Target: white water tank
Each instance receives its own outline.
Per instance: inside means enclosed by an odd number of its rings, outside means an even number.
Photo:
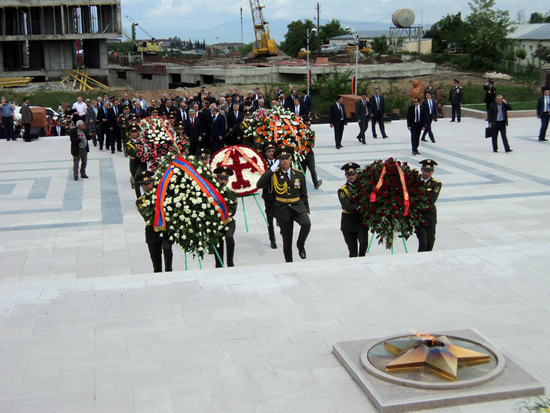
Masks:
[[[407,28],[411,27],[414,23],[415,19],[415,15],[413,10],[404,8],[405,9],[399,9],[394,12],[392,16],[392,21],[395,26],[399,28]]]

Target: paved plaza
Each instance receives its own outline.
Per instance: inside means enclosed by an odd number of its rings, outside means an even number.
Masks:
[[[550,142],[537,142],[540,123],[536,118],[511,119],[508,133],[513,153],[493,152],[490,141],[484,138],[485,121],[465,117],[460,124],[443,119],[433,125],[437,143],[421,143],[419,156],[411,156],[410,136],[404,120],[387,124],[388,139],[373,139],[369,126],[367,146],[357,142],[358,125],[351,123],[345,128],[342,150],[335,150],[332,130],[326,125],[315,125],[317,173],[325,182],[316,192],[308,175],[312,228],[306,247],[307,260],[300,260],[294,249],[295,263],[284,264],[281,236],[277,233],[278,250],[271,250],[263,218],[253,196],[238,204],[235,268],[215,269],[213,255],[199,261],[174,247],[174,273],[154,274],[144,238],[144,222],[135,208],[127,157],[91,147],[87,171],[90,179],[73,181],[69,137],[41,138],[33,143],[0,141],[0,402],[0,412],[55,412],[326,413],[368,413],[376,410],[332,353],[333,343],[421,331],[434,332],[472,328],[545,385],[550,385],[550,358],[546,353],[550,337],[550,283],[548,279],[550,242]],[[417,239],[395,244],[394,254],[375,242],[365,258],[347,259],[347,249],[339,229],[341,210],[335,191],[346,181],[339,167],[350,160],[364,165],[390,156],[419,167],[418,161],[430,157],[439,163],[433,177],[444,182],[438,203],[437,239],[433,253],[417,253]],[[511,412],[517,399],[429,410],[438,413]]]

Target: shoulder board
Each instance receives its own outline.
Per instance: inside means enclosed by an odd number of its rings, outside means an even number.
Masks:
[[[432,178],[432,182],[437,183],[435,184],[440,184],[441,182],[437,180]]]
[[[343,190],[345,190],[343,191],[347,190],[347,185],[345,184],[338,189]]]
[[[299,169],[297,169],[293,168],[293,171],[301,173],[303,172]]]

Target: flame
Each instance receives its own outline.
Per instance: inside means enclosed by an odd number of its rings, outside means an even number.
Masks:
[[[435,336],[428,333],[420,333],[413,330],[412,332],[416,338],[417,337],[425,343],[441,343],[441,341]]]

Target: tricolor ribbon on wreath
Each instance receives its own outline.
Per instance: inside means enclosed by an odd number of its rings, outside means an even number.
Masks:
[[[396,166],[401,183],[403,192],[404,208],[405,208],[403,216],[407,216],[409,212],[410,202],[410,197],[407,188],[404,174],[402,169],[400,165],[396,163]],[[377,193],[381,187],[383,183],[384,177],[386,173],[386,165],[384,165],[380,176],[376,186],[371,193],[370,198],[370,203],[376,202],[377,198]]]

